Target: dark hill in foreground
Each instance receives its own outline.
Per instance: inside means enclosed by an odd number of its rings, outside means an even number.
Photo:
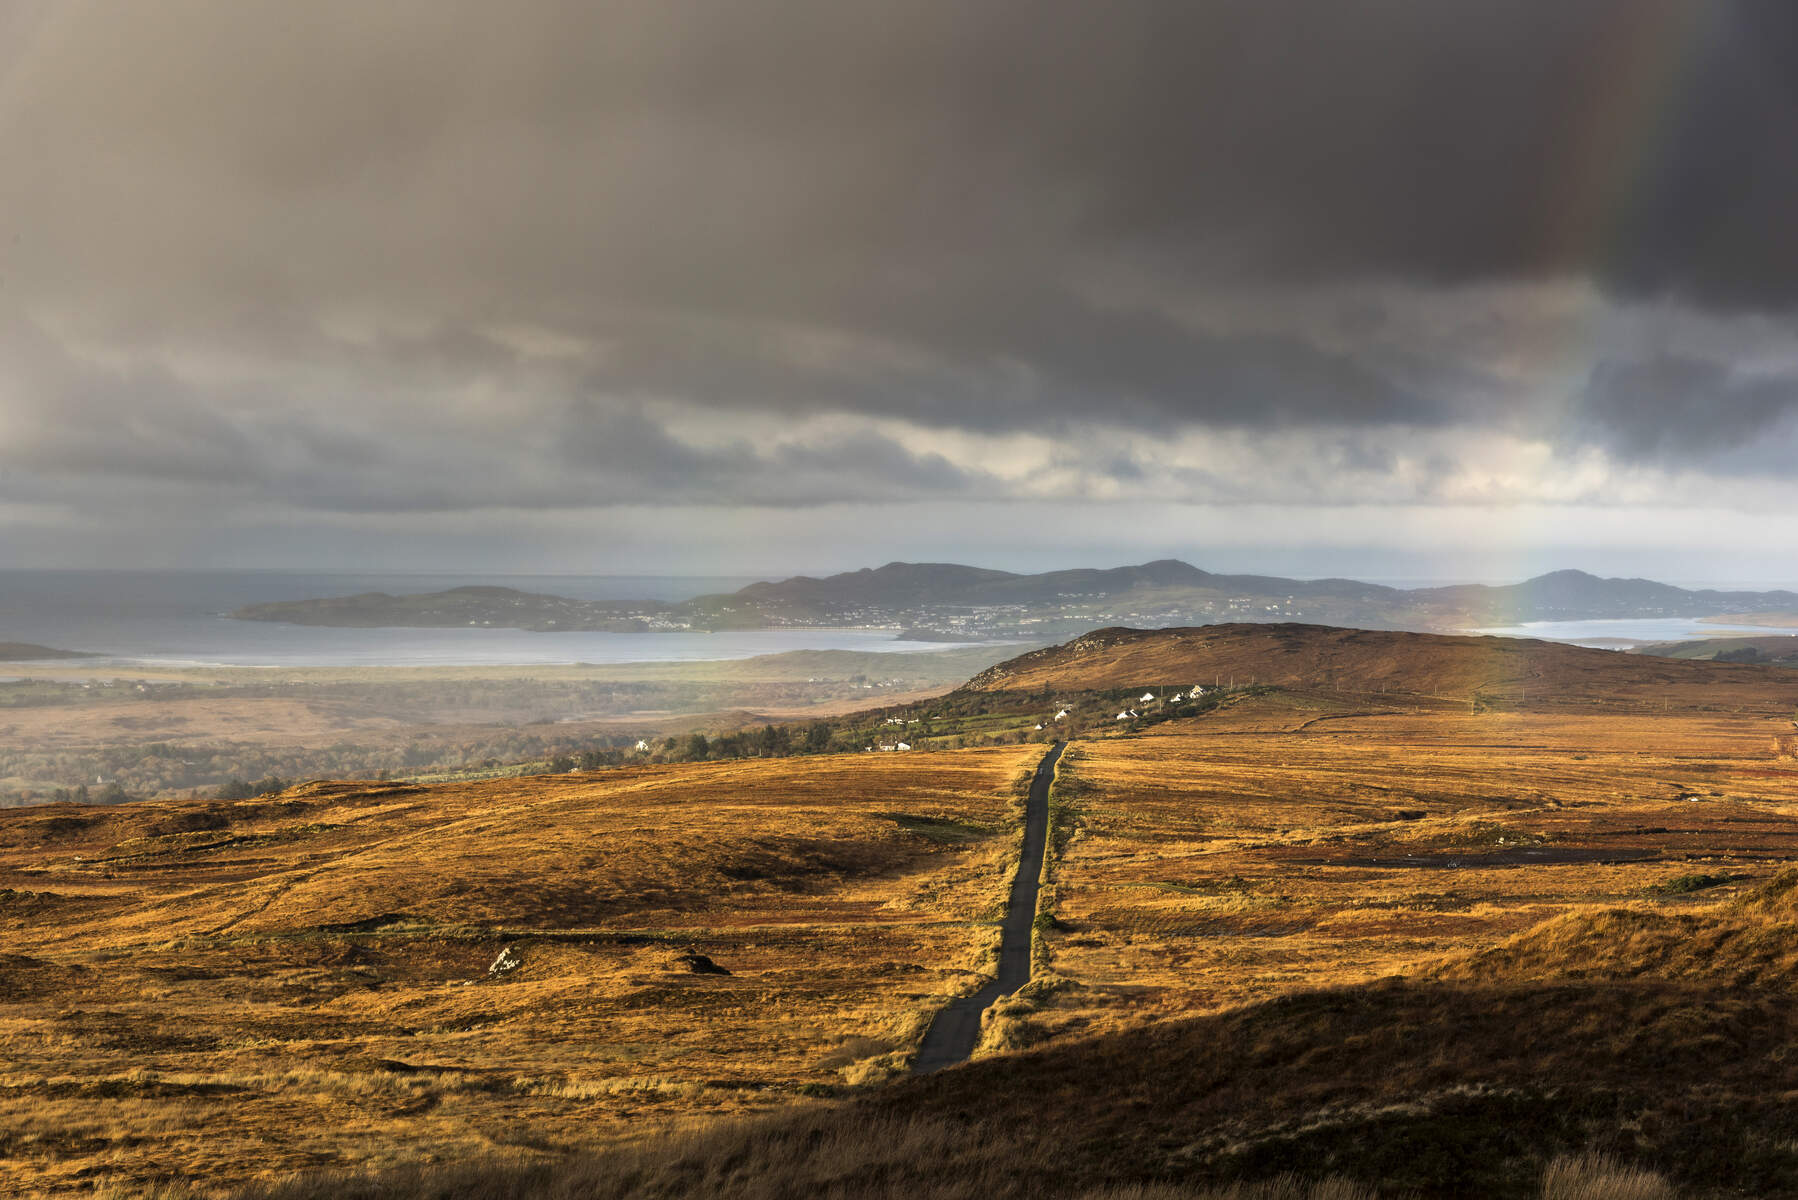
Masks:
[[[1314,1200],[1364,1197],[1349,1181],[1376,1181],[1381,1196],[1536,1198],[1544,1169],[1561,1155],[1596,1152],[1670,1177],[1700,1195],[1790,1196],[1798,1179],[1783,1061],[1798,1049],[1798,1015],[1787,992],[1712,992],[1659,984],[1579,983],[1463,986],[1396,982],[1296,995],[1241,1009],[993,1059],[890,1087],[842,1107],[649,1141],[628,1149],[534,1166],[470,1165],[394,1175],[302,1180],[244,1193],[245,1200],[371,1200],[667,1197],[768,1198],[793,1195],[948,1200],[1150,1196],[1171,1200],[1288,1171],[1340,1181],[1308,1195]],[[1637,1191],[1614,1186],[1561,1195],[1642,1200],[1671,1194],[1637,1175]],[[1299,1200],[1306,1190],[1271,1193]]]
[[[1561,703],[1648,705],[1681,708],[1723,706],[1789,712],[1798,701],[1798,673],[1784,667],[1657,658],[1534,640],[1361,630],[1297,624],[1235,624],[1154,630],[1103,628],[1058,646],[1030,652],[981,672],[967,686],[972,691],[1088,691],[1132,687],[1180,689],[1217,682],[1356,692],[1396,692],[1463,702],[1479,697]]]

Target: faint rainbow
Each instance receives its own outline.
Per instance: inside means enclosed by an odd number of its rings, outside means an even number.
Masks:
[[[1640,201],[1665,163],[1720,9],[1701,0],[1635,0],[1612,9],[1620,15],[1596,30],[1560,134],[1545,159],[1532,255],[1536,263],[1571,266],[1584,293],[1562,319],[1533,323],[1533,343],[1514,348],[1518,357],[1540,364],[1541,374],[1561,389],[1562,420],[1570,422],[1572,390],[1585,384],[1605,350],[1601,331],[1608,308],[1603,281],[1626,254]],[[1513,512],[1508,569],[1493,573],[1518,579],[1542,569],[1581,563],[1548,563],[1532,558],[1531,548],[1566,542],[1565,515],[1550,504]]]

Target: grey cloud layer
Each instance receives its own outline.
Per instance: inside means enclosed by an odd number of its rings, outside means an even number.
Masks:
[[[1727,360],[1628,345],[1598,347],[1589,371],[1517,381],[1471,345],[1411,354],[1403,321],[1369,298],[1327,329],[1297,318],[1234,329],[1206,317],[1233,288],[1437,291],[1452,305],[1486,285],[1590,279],[1604,303],[1784,322],[1798,303],[1798,10],[1783,0],[1065,2],[450,4],[156,2],[132,5],[12,5],[0,32],[0,318],[17,311],[0,366],[7,493],[21,500],[197,483],[338,511],[738,500],[790,504],[927,495],[1005,496],[1000,479],[866,429],[778,447],[689,444],[643,414],[663,403],[782,423],[831,412],[992,434],[1111,425],[1162,438],[1186,429],[1339,432],[1344,462],[1375,473],[1387,456],[1376,430],[1511,431],[1654,464],[1692,455],[1722,471],[1787,475],[1798,361],[1743,372]],[[1112,450],[1082,468],[1124,482],[1147,478],[1137,456]],[[1302,470],[1325,503],[1335,459]],[[1213,493],[1237,485],[1196,470]]]

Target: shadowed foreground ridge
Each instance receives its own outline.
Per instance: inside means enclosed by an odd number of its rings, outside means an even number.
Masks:
[[[1790,871],[1686,930],[1710,950],[1707,977],[1724,987],[1641,978],[1643,947],[1621,944],[1612,963],[1602,947],[1554,935],[1561,924],[1603,929],[1607,914],[1548,922],[1517,943],[1555,942],[1565,947],[1558,963],[1541,954],[1525,968],[1514,949],[1475,957],[1484,977],[1474,982],[1388,980],[1360,987],[1303,992],[1235,1010],[1012,1055],[905,1081],[842,1105],[738,1124],[698,1125],[635,1146],[555,1164],[466,1166],[378,1175],[310,1177],[238,1193],[239,1200],[397,1200],[401,1197],[616,1200],[631,1196],[768,1198],[796,1194],[853,1197],[1217,1196],[1336,1200],[1375,1195],[1629,1197],[1798,1194],[1798,1148],[1790,1141],[1789,1063],[1798,1050],[1798,1014],[1787,969],[1750,976],[1773,953],[1789,961],[1798,871]],[[1299,1163],[1313,1184],[1279,1179]],[[1582,969],[1604,978],[1567,979]]]
[[[238,1193],[245,1200],[385,1200],[390,1197],[771,1197],[785,1195],[999,1197],[1079,1195],[1125,1185],[1176,1186],[1170,1196],[1198,1195],[1303,1165],[1307,1175],[1379,1181],[1378,1194],[1536,1196],[1544,1169],[1569,1153],[1605,1152],[1710,1194],[1720,1187],[1754,1195],[1791,1195],[1798,1159],[1789,1142],[1788,1059],[1798,1048],[1798,1014],[1786,992],[1703,993],[1670,985],[1574,984],[1465,987],[1399,982],[1298,995],[1236,1011],[974,1064],[894,1086],[855,1103],[742,1126],[697,1127],[631,1148],[548,1166],[458,1168],[393,1175],[300,1180]],[[1662,1191],[1599,1191],[1591,1196],[1660,1195]]]

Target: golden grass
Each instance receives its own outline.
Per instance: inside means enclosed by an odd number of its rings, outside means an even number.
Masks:
[[[1675,1193],[1662,1173],[1601,1152],[1565,1150],[1591,1141],[1673,1160],[1687,1176],[1716,1170],[1718,1187],[1687,1194],[1769,1194],[1767,1167],[1791,1156],[1777,1144],[1784,1115],[1760,1097],[1784,1075],[1776,1052],[1791,1048],[1796,1030],[1785,1004],[1736,997],[1699,1011],[1677,992],[1570,989],[1494,991],[1393,986],[1371,990],[1310,993],[1213,1017],[1162,1023],[1109,1037],[998,1057],[829,1105],[744,1121],[686,1124],[660,1135],[555,1162],[497,1158],[445,1167],[302,1177],[247,1189],[240,1200],[351,1200],[665,1197],[922,1197],[945,1200],[1056,1197],[1303,1200],[1373,1200],[1373,1196],[1662,1199]],[[1650,1050],[1614,1044],[1639,1028],[1652,1035]],[[1701,1098],[1682,1089],[1702,1076]]]
[[[213,1184],[334,1164],[376,1167],[497,1152],[548,1154],[687,1117],[751,1112],[892,1073],[944,997],[976,983],[1013,847],[1014,782],[1039,751],[1013,748],[919,756],[833,756],[643,769],[426,788],[327,783],[256,801],[14,811],[0,816],[0,1029],[1,1190],[77,1192],[99,1178],[145,1183],[169,1175]],[[680,955],[706,954],[731,974],[693,974]],[[491,979],[487,968],[510,945],[523,965]]]
[[[772,1122],[685,1125],[638,1145],[552,1164],[511,1162],[396,1172],[311,1175],[240,1193],[241,1200],[399,1200],[425,1196],[459,1200],[625,1200],[632,1197],[706,1197],[718,1200],[774,1200],[800,1196],[866,1200],[1021,1200],[1025,1197],[1064,1196],[1081,1200],[1377,1200],[1377,1189],[1341,1176],[1314,1177],[1285,1171],[1271,1178],[1220,1186],[1159,1182],[1087,1187],[1044,1184],[1007,1141],[986,1130],[942,1118],[811,1112]],[[1673,1200],[1677,1193],[1662,1175],[1593,1155],[1563,1156],[1548,1162],[1533,1193],[1543,1200]]]
[[[1788,1138],[1798,882],[1798,764],[1768,675],[1728,676],[1696,702],[1454,704],[1422,696],[1303,689],[1242,698],[1209,715],[1076,745],[1056,781],[1038,978],[994,1012],[970,1067],[893,1084],[935,1006],[978,982],[1015,853],[1020,789],[1042,748],[748,761],[425,788],[335,784],[244,803],[21,811],[0,819],[0,1048],[0,1131],[14,1188],[72,1193],[109,1177],[128,1189],[175,1174],[278,1198],[714,1196],[1082,1196],[1332,1200],[1395,1192],[1659,1200],[1680,1183],[1772,1195],[1798,1175]],[[684,952],[708,955],[732,974],[692,974]],[[523,965],[490,979],[486,967],[509,945]]]
[[[1650,718],[1551,712],[1481,713],[1428,709],[1365,711],[1335,696],[1258,697],[1197,720],[1168,723],[1141,735],[1088,742],[1066,774],[1079,825],[1057,870],[1053,902],[1060,927],[1045,937],[1054,972],[1075,981],[1032,1018],[1040,1028],[1017,1043],[1241,1004],[1296,988],[1337,986],[1430,969],[1438,959],[1486,949],[1482,979],[1547,977],[1555,972],[1790,982],[1798,956],[1769,922],[1730,922],[1695,936],[1697,918],[1769,876],[1798,851],[1798,764],[1770,753],[1768,733],[1781,722],[1748,714],[1673,713]],[[1654,887],[1699,872],[1730,881],[1688,894],[1659,895]],[[1590,913],[1608,906],[1621,912],[1594,926]]]

